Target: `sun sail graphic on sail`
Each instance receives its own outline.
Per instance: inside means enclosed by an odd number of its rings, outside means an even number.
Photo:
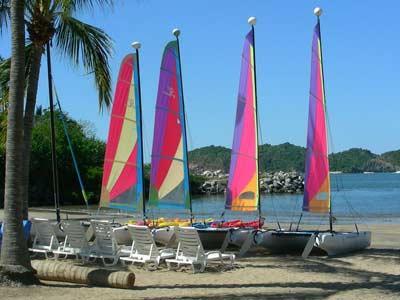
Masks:
[[[107,207],[131,211],[135,211],[141,208],[143,204],[143,183],[142,170],[143,166],[142,155],[142,146],[140,104],[138,81],[138,62],[136,54],[129,54],[122,61],[117,82],[109,129],[109,133],[106,147],[100,204],[100,207]]]
[[[151,161],[150,189],[149,206],[163,208],[190,208],[189,181],[189,177],[187,163],[187,153],[185,120],[184,115],[179,56],[178,41],[171,41],[166,45],[163,55],[161,66],[156,108],[154,134]]]
[[[303,206],[303,211],[318,212],[323,213],[329,211],[330,205],[330,181],[329,170],[328,151],[325,100],[323,71],[321,46],[320,25],[319,20],[314,30],[312,49],[311,75],[309,104],[309,114],[307,140],[306,165],[305,176],[305,184]]]
[[[229,210],[246,211],[254,211],[258,209],[259,193],[258,166],[258,144],[256,108],[255,76],[254,61],[254,32],[252,29],[246,36],[242,54],[242,60],[236,117],[233,142],[231,157],[230,172],[228,182],[225,208]]]

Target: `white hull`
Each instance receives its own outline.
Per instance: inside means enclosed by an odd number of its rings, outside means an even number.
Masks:
[[[242,247],[247,238],[248,238],[249,234],[253,232],[255,230],[253,229],[249,229],[240,228],[236,229],[232,229],[230,235],[230,239],[229,244],[239,247]]]
[[[113,232],[114,236],[115,239],[118,245],[125,245],[130,246],[132,243],[132,239],[126,226],[121,226],[123,227],[114,228]]]
[[[321,250],[325,253],[330,256],[343,254],[361,250],[370,246],[371,240],[371,232],[365,231],[357,232],[321,232],[317,233],[314,244],[313,250]],[[302,253],[313,233],[312,231],[299,231],[295,232],[289,231],[265,231],[257,234],[255,238],[257,245],[261,246],[274,253],[286,253],[291,252]]]
[[[211,228],[204,228],[200,229],[197,229],[201,241],[203,245],[204,249],[211,250],[220,249],[225,239],[229,229]],[[177,247],[177,241],[173,240],[174,231],[174,227],[167,227],[163,228],[160,228],[153,231],[154,238],[156,242],[162,245],[174,248]]]

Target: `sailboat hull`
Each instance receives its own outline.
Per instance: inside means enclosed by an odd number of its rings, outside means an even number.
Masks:
[[[229,229],[221,228],[204,228],[200,229],[198,228],[197,230],[204,249],[211,250],[220,249],[225,239]],[[166,227],[164,228],[160,228],[153,231],[154,238],[157,243],[165,246],[168,245],[168,247],[177,247],[177,241],[173,238],[174,232],[174,227]]]
[[[367,231],[361,231],[359,232],[318,232],[314,242],[313,251],[317,252],[321,252],[330,256],[339,255],[362,250],[370,246],[371,240],[371,232]],[[312,231],[267,231],[258,233],[255,238],[256,244],[265,248],[272,253],[295,253],[301,254],[306,246],[313,233],[317,233]]]

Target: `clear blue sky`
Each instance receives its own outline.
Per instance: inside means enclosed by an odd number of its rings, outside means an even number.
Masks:
[[[191,139],[188,144],[192,148],[213,144],[231,147],[235,114],[243,39],[249,29],[247,18],[254,15],[258,20],[256,28],[259,112],[262,124],[262,141],[274,144],[288,142],[305,146],[306,134],[312,29],[316,21],[312,11],[317,4],[325,10],[321,22],[322,30],[327,100],[335,152],[352,147],[368,148],[377,153],[400,148],[400,38],[400,21],[398,17],[399,1],[277,1],[184,1],[126,0],[118,2],[113,10],[83,15],[84,20],[102,28],[114,39],[115,52],[111,61],[114,87],[120,61],[131,50],[130,43],[135,40],[142,41],[141,58],[141,71],[146,157],[151,149],[155,105],[162,51],[165,44],[173,38],[171,31],[176,26],[182,30],[181,45],[185,96]],[[53,60],[54,75],[64,110],[75,118],[92,122],[99,137],[106,139],[108,128],[109,112],[99,114],[95,89],[91,78],[54,55]],[[48,101],[45,62],[43,58],[38,103],[47,106]],[[8,34],[1,36],[0,55],[8,56],[10,51]]]

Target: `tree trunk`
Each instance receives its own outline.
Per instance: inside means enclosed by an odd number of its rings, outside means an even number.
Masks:
[[[0,280],[3,279],[22,282],[26,283],[35,281],[33,270],[31,266],[26,243],[23,233],[22,226],[22,206],[20,173],[22,169],[23,123],[23,114],[25,74],[25,67],[24,63],[25,55],[24,1],[25,0],[11,0],[11,60],[9,101],[7,125],[6,156],[6,169],[4,205],[4,230],[1,253],[0,268],[1,273]]]
[[[42,52],[42,47],[34,45],[32,50],[30,71],[27,84],[27,92],[24,116],[23,129],[23,145],[22,168],[21,175],[22,197],[23,203],[22,210],[23,219],[28,219],[29,191],[29,183],[30,161],[32,137],[32,130],[33,126],[36,102],[40,69]]]

